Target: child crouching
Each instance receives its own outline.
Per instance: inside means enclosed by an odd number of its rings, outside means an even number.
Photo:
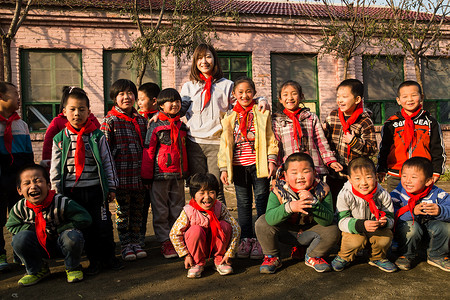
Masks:
[[[339,231],[336,225],[332,225],[333,216],[332,199],[328,186],[317,178],[312,158],[307,153],[294,153],[287,158],[284,164],[284,179],[278,176],[275,187],[269,197],[266,214],[261,216],[255,223],[256,235],[261,244],[265,257],[260,269],[260,273],[272,274],[282,265],[279,255],[278,241],[300,247],[308,246],[305,257],[305,264],[313,268],[318,272],[331,271],[330,266],[323,258],[339,240]]]
[[[230,214],[227,208],[216,198],[219,188],[219,184],[214,175],[208,173],[204,174],[199,173],[192,176],[188,182],[192,198],[189,203],[183,209],[180,215],[170,231],[170,239],[180,257],[185,257],[185,267],[188,271],[187,278],[196,278],[201,277],[207,258],[213,256],[216,270],[222,275],[227,275],[233,272],[230,258],[234,257],[239,239],[240,235],[240,228],[237,222]]]
[[[32,165],[23,168],[18,174],[17,187],[18,193],[25,198],[15,204],[11,210],[6,227],[14,235],[12,239],[12,247],[26,268],[27,274],[18,281],[18,285],[25,286],[34,285],[50,274],[50,270],[43,258],[64,257],[67,279],[69,283],[83,280],[83,272],[80,264],[84,241],[83,235],[80,230],[89,226],[92,221],[88,212],[74,201],[50,189],[50,183],[49,176],[45,168],[39,165]]]
[[[364,157],[359,157],[350,162],[348,168],[348,179],[338,196],[337,203],[337,211],[339,219],[339,228],[342,232],[342,239],[340,251],[331,264],[335,271],[342,271],[355,257],[357,252],[365,247],[368,241],[371,245],[372,251],[369,264],[377,267],[386,272],[393,272],[397,270],[395,265],[386,259],[386,254],[392,242],[393,234],[391,230],[394,224],[393,215],[393,206],[390,195],[377,182],[375,167],[374,163],[368,158]]]
[[[424,236],[428,235],[430,239],[427,254],[427,262],[431,265],[435,266],[445,271],[450,271],[449,247],[450,231],[450,195],[446,192],[434,185],[433,174],[433,164],[427,159],[423,157],[414,157],[407,160],[403,165],[401,171],[401,182],[391,194],[395,212],[395,219],[396,223],[395,232],[395,237],[399,244],[400,257],[395,262],[398,267],[403,270],[409,270],[414,262],[416,257],[417,249]]]

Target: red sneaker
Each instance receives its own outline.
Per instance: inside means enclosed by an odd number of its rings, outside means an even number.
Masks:
[[[174,258],[178,257],[178,255],[173,246],[170,240],[167,240],[161,244],[161,252],[165,258]]]

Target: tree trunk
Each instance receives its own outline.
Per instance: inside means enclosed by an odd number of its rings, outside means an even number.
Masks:
[[[422,78],[421,74],[420,63],[420,57],[416,54],[414,54],[413,57],[414,64],[415,70],[416,80],[422,88],[422,92],[424,93]]]
[[[10,49],[11,41],[10,39],[6,37],[2,37],[2,44],[3,64],[3,80],[7,82],[11,82],[12,78],[11,57]]]
[[[139,68],[139,70],[137,78],[137,85],[139,88],[142,84],[143,77],[144,77],[147,66],[147,63],[145,62],[143,62],[141,68]]]
[[[349,60],[344,58],[344,80],[348,79],[348,74]]]

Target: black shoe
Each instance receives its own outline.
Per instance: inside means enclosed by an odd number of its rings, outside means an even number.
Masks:
[[[124,268],[124,266],[122,262],[115,257],[112,257],[112,258],[105,262],[104,262],[103,266],[106,268],[110,269],[114,271],[118,271]]]
[[[101,263],[98,261],[92,261],[88,267],[84,270],[84,274],[88,275],[89,276],[97,275],[101,270]]]

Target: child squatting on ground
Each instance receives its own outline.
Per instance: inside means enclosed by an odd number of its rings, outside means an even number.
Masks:
[[[338,196],[337,205],[337,210],[339,221],[339,228],[342,232],[342,238],[340,251],[331,264],[334,271],[341,271],[353,261],[358,251],[363,250],[368,241],[371,245],[372,251],[369,262],[370,265],[375,266],[386,272],[393,272],[397,270],[396,266],[387,259],[386,255],[392,241],[393,235],[392,230],[394,223],[393,206],[391,198],[388,192],[381,187],[377,180],[375,166],[373,161],[365,157],[360,157],[351,161],[348,166],[348,179]]]
[[[286,160],[283,166],[278,172],[275,186],[269,197],[266,214],[261,216],[256,222],[255,227],[257,237],[260,242],[265,255],[264,260],[260,267],[260,273],[272,274],[282,265],[278,241],[294,246],[306,248],[305,264],[313,268],[318,272],[331,271],[330,265],[323,259],[339,239],[339,231],[336,225],[332,224],[333,219],[332,198],[327,185],[317,178],[312,158],[307,153],[293,153]]]
[[[71,198],[88,211],[92,219],[92,224],[83,230],[85,241],[85,251],[90,264],[85,271],[85,275],[94,275],[100,272],[101,268],[111,268],[117,270],[124,266],[115,258],[115,246],[111,216],[109,209],[109,203],[115,199],[115,192],[119,182],[117,177],[114,163],[108,143],[104,135],[90,119],[90,103],[85,91],[76,87],[71,87],[63,91],[67,102],[62,112],[67,120],[66,128],[54,136],[50,174],[52,188],[57,192]]]
[[[219,188],[219,184],[215,176],[209,173],[197,173],[188,179],[189,192],[192,198],[189,203],[183,209],[171,230],[170,234],[170,238],[179,256],[184,257],[185,263],[185,268],[188,269],[187,278],[196,278],[201,277],[206,261],[209,257],[213,257],[215,268],[220,275],[227,275],[232,273],[231,260],[235,254],[240,235],[240,228],[237,222],[230,214],[226,206],[216,199]]]
[[[405,161],[401,170],[401,182],[391,194],[394,206],[396,227],[395,225],[395,238],[398,242],[400,256],[395,262],[398,267],[403,270],[410,270],[416,262],[416,257],[417,251],[422,241],[425,237],[429,238],[427,254],[427,263],[448,272],[450,271],[449,249],[450,229],[450,195],[446,192],[434,185],[433,172],[433,165],[427,158],[419,157],[414,157]]]
[[[336,159],[330,148],[317,115],[311,112],[309,108],[305,107],[300,107],[304,98],[300,84],[294,81],[290,80],[283,83],[279,89],[278,98],[284,109],[282,114],[274,114],[273,123],[273,129],[275,137],[279,142],[279,162],[284,162],[289,155],[296,152],[303,152],[307,153],[312,157],[316,171],[321,179],[328,174],[327,166],[331,168],[336,172],[342,171],[343,167]]]
[[[175,89],[169,88],[160,92],[157,98],[157,102],[160,109],[158,117],[158,121],[150,123],[147,133],[145,144],[149,146],[144,149],[142,162],[142,179],[144,184],[150,191],[153,219],[153,228],[158,242],[161,243],[161,251],[165,258],[173,258],[178,256],[169,238],[170,231],[174,223],[180,214],[185,203],[184,179],[188,171],[188,163],[186,149],[187,126],[180,121],[179,113],[181,106],[181,97]]]
[[[272,129],[272,123],[269,110],[262,113],[256,108],[254,97],[256,93],[254,81],[246,77],[241,77],[234,82],[233,94],[237,101],[235,106],[231,112],[223,118],[222,123],[223,128],[218,156],[218,165],[221,172],[220,178],[223,184],[227,185],[234,182],[236,194],[238,213],[238,221],[241,228],[241,240],[237,254],[238,258],[262,259],[263,255],[259,242],[254,238],[252,214],[253,192],[255,200],[258,218],[265,212],[270,191],[270,177],[275,175],[278,147]]]
[[[407,159],[417,156],[424,157],[430,160],[433,166],[433,181],[436,182],[444,171],[446,158],[445,150],[442,133],[440,125],[437,121],[429,112],[422,109],[423,96],[421,87],[416,81],[406,81],[399,85],[397,92],[397,103],[403,108],[398,112],[389,118],[382,127],[380,149],[377,168],[379,180],[382,183],[386,177],[388,193],[396,188],[400,182],[400,170],[403,164]]]
[[[69,283],[83,280],[83,272],[80,264],[84,243],[84,239],[81,230],[91,225],[91,217],[85,209],[74,201],[50,189],[50,182],[48,174],[45,168],[39,165],[30,165],[21,170],[17,179],[17,190],[24,198],[15,204],[11,210],[6,226],[13,235],[12,246],[14,251],[25,266],[27,274],[18,281],[18,285],[25,286],[34,285],[50,274],[48,264],[43,259],[59,257],[64,257],[67,279]]]
[[[1,230],[0,234],[0,271],[8,270],[10,267],[6,259],[5,240],[3,234],[3,228],[7,220],[7,213],[21,197],[18,193],[15,182],[18,170],[25,165],[33,163],[33,154],[30,136],[28,126],[19,116],[17,112],[20,102],[19,93],[17,89],[13,84],[6,82],[0,82],[0,226]]]
[[[347,179],[347,167],[350,161],[358,157],[365,156],[369,157],[375,154],[377,150],[377,145],[374,125],[368,113],[363,111],[363,104],[364,86],[358,79],[348,79],[341,82],[337,88],[336,98],[338,109],[332,111],[326,119],[324,131],[331,149],[335,153],[335,157],[344,169],[340,172],[336,172],[332,168],[326,179],[327,184],[330,186],[333,199],[333,205],[336,206],[337,197]]]
[[[140,237],[145,191],[141,178],[141,174],[143,147],[143,142],[146,136],[147,124],[147,120],[139,114],[134,107],[137,91],[136,86],[130,80],[124,79],[119,79],[111,85],[110,93],[110,97],[114,104],[113,108],[108,112],[103,121],[101,129],[105,135],[111,150],[119,180],[119,185],[116,191],[116,195],[117,215],[116,220],[117,228],[122,249],[122,259],[126,261],[136,260],[136,258],[145,258],[147,254],[140,245]]]

